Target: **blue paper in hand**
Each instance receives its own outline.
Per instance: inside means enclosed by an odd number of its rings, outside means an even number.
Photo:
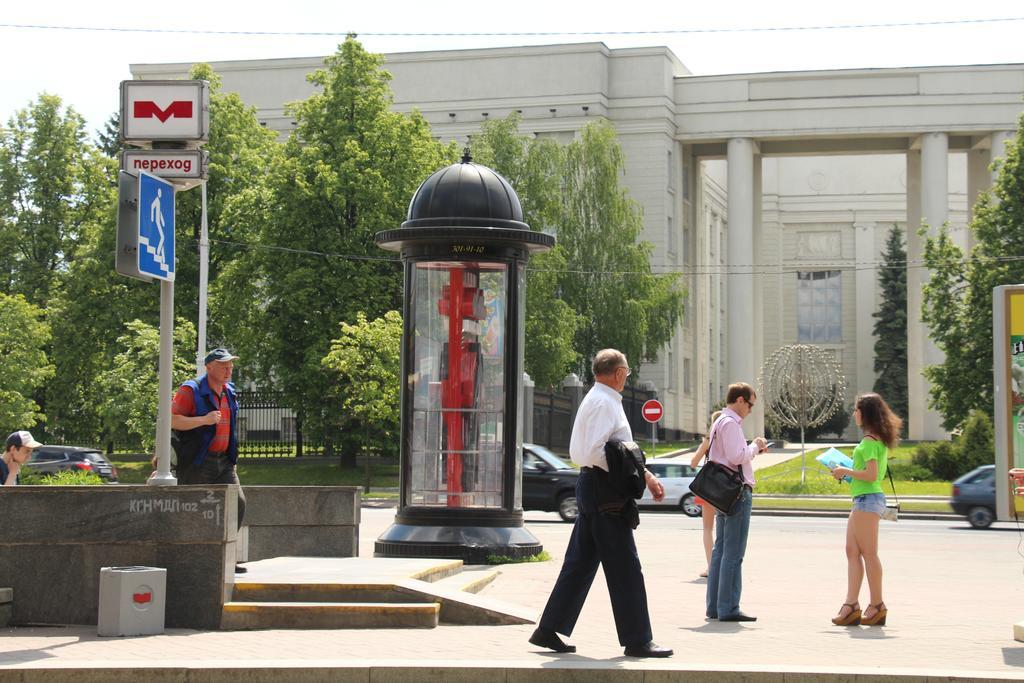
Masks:
[[[814,459],[831,470],[838,466],[852,468],[853,464],[852,459],[840,451],[834,448],[830,448],[818,456]],[[846,476],[842,479],[847,482],[851,482],[853,478]]]

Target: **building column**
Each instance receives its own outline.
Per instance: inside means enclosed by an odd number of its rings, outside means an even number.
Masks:
[[[755,181],[755,167],[756,145],[751,138],[733,138],[727,144],[728,241],[727,252],[728,268],[726,316],[727,358],[727,383],[746,382],[756,386],[757,380],[753,346],[760,340],[760,331],[756,327],[753,265],[754,261]],[[745,419],[744,431],[750,439],[755,425]],[[757,413],[764,415],[759,401]]]
[[[857,366],[856,383],[852,393],[857,394],[872,390],[876,378],[874,368],[874,351],[876,339],[874,333],[874,318],[878,272],[870,269],[860,268],[855,271],[856,311],[857,326],[856,331]],[[876,222],[855,222],[853,226],[855,235],[855,263],[870,263],[879,260],[879,255],[876,251],[875,244]]]
[[[916,234],[921,225],[926,223],[928,236],[935,236],[948,221],[949,209],[948,164],[948,137],[946,133],[931,132],[921,136],[920,153],[908,152],[907,192],[908,229],[907,236],[909,265],[907,274],[908,328],[908,403],[909,435],[911,440],[947,439],[948,434],[941,425],[941,415],[928,407],[930,385],[922,374],[924,367],[942,363],[945,357],[930,339],[927,329],[921,321],[922,288],[928,282],[929,274],[920,264],[923,254],[923,239]]]
[[[711,343],[715,351],[714,358],[713,384],[709,405],[714,405],[725,398],[721,394],[720,388],[723,384],[722,369],[724,363],[726,351],[723,347],[722,340],[722,334],[724,321],[722,320],[723,294],[729,278],[724,275],[720,267],[724,261],[721,247],[723,242],[722,237],[725,232],[721,215],[712,213],[712,238],[715,242],[714,246],[715,256],[713,273],[710,277],[711,286],[713,290],[712,301],[713,319],[711,325],[713,332]],[[723,286],[723,277],[725,282]]]
[[[967,190],[968,212],[968,222],[974,219],[974,207],[981,193],[990,190],[997,180],[997,172],[991,167],[994,162],[1005,155],[1005,143],[1014,137],[1015,133],[1011,131],[998,131],[982,138],[967,152],[968,162],[968,181]],[[975,244],[975,237],[973,231],[968,230],[967,237],[967,244],[968,254]]]
[[[753,259],[749,263],[759,265],[754,268],[752,296],[754,316],[750,344],[754,373],[748,381],[754,386],[756,391],[761,392],[760,377],[764,359],[764,292],[767,276],[763,272],[763,169],[762,158],[755,144],[753,161]],[[764,435],[764,413],[763,402],[757,400],[754,411],[743,423],[748,427],[751,437]]]

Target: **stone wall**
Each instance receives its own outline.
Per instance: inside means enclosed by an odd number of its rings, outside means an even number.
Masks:
[[[247,502],[244,523],[248,530],[248,560],[252,561],[280,556],[353,557],[358,556],[361,489],[357,487],[303,486],[243,486]]]
[[[158,487],[138,485],[74,487],[40,486],[9,487],[0,494],[0,586],[13,587],[13,624],[96,624],[100,568],[137,565],[167,569],[166,627],[219,629],[223,605],[233,588],[237,516],[237,488],[233,486],[192,486]]]

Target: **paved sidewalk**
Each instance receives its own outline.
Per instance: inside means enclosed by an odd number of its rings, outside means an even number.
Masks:
[[[843,519],[789,520],[761,517],[753,521],[745,568],[744,609],[760,618],[753,624],[708,623],[703,617],[704,580],[696,578],[704,563],[698,521],[680,515],[644,514],[636,536],[646,579],[656,641],[676,650],[673,659],[649,661],[625,658],[616,640],[604,580],[599,572],[572,641],[579,653],[565,656],[539,650],[526,642],[533,626],[444,626],[428,630],[354,630],[215,632],[173,630],[155,637],[97,638],[94,627],[17,628],[0,631],[0,683],[50,681],[445,681],[700,681],[856,681],[1024,680],[1024,643],[1013,641],[1013,623],[1024,619],[1024,557],[1020,554],[1021,532],[1007,524],[981,533],[957,523],[907,521],[883,527],[882,543],[890,626],[839,628],[829,622],[844,594]],[[571,528],[552,515],[529,513],[528,524],[554,558],[553,562],[511,565],[481,594],[540,611],[555,579]],[[393,520],[393,509],[364,509],[360,552],[367,557],[377,535]]]

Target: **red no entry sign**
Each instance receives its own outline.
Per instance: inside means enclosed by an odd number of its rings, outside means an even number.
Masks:
[[[643,404],[642,409],[642,415],[645,420],[650,423],[656,423],[661,419],[664,413],[663,405],[657,399],[650,399]]]

